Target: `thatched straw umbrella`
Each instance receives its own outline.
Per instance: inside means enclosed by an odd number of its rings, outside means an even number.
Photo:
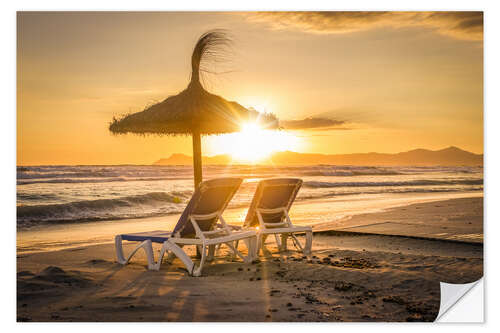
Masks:
[[[114,118],[109,127],[110,132],[117,134],[132,133],[142,135],[148,134],[167,135],[191,135],[193,142],[194,183],[196,189],[202,180],[202,168],[201,135],[221,134],[239,131],[243,123],[252,122],[258,122],[261,126],[269,128],[278,128],[278,121],[273,114],[261,114],[252,109],[247,109],[236,102],[228,101],[221,97],[210,93],[204,89],[200,82],[200,75],[204,72],[211,72],[211,67],[224,53],[224,49],[232,42],[223,30],[213,30],[202,35],[196,44],[192,56],[192,73],[190,82],[187,88],[178,94],[167,98],[163,101],[151,106],[140,112],[126,115],[118,119]]]

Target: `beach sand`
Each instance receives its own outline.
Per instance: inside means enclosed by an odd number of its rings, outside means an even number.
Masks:
[[[19,233],[18,238],[17,274],[17,321],[248,321],[252,322],[273,321],[433,321],[439,312],[440,292],[439,282],[466,283],[478,280],[483,274],[483,231],[482,198],[463,198],[409,205],[378,213],[357,215],[349,219],[349,223],[329,227],[325,224],[315,228],[312,260],[306,259],[296,252],[277,253],[273,242],[268,245],[273,255],[262,256],[259,263],[247,264],[225,258],[226,250],[212,263],[208,264],[199,278],[190,277],[176,258],[171,265],[165,263],[159,271],[147,271],[144,253],[138,253],[126,267],[116,263],[112,239],[106,243],[89,240],[78,245],[50,247],[37,246],[28,239],[33,233]],[[78,233],[80,226],[66,229],[64,240],[72,239],[72,233]],[[134,245],[124,246],[128,252]]]

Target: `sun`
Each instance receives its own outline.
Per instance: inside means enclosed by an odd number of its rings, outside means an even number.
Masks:
[[[257,123],[246,123],[241,125],[241,131],[234,133],[215,137],[211,140],[209,149],[216,154],[229,154],[233,160],[244,163],[256,163],[263,160],[268,157],[273,153],[279,151],[292,150],[296,150],[299,143],[299,139],[286,131],[269,130],[261,128]]]
[[[241,131],[235,134],[234,137],[235,141],[230,153],[233,158],[237,160],[250,162],[257,161],[266,157],[276,149],[265,143],[269,141],[269,132],[264,130],[254,123],[243,124]]]

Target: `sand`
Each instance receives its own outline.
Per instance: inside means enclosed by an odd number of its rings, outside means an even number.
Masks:
[[[259,263],[247,264],[225,258],[226,250],[204,269],[202,278],[189,277],[179,260],[163,265],[160,271],[147,271],[145,256],[140,252],[127,267],[116,263],[113,244],[90,241],[67,248],[47,250],[40,247],[18,249],[17,270],[17,321],[249,321],[253,322],[272,321],[433,321],[438,314],[440,295],[439,282],[466,283],[475,281],[483,276],[483,246],[478,237],[452,237],[428,228],[418,235],[413,234],[419,224],[423,227],[434,223],[436,228],[447,227],[447,234],[480,234],[482,239],[482,198],[469,198],[419,204],[396,208],[380,213],[358,215],[352,218],[357,226],[364,226],[364,230],[320,227],[314,235],[312,259],[306,259],[296,252],[277,253],[273,243],[268,243],[272,254],[262,255]],[[382,222],[395,222],[381,231],[374,227]],[[407,230],[396,236],[390,236],[391,229]]]
[[[334,225],[327,223],[314,226],[316,231],[325,230],[332,230],[375,234],[396,235],[429,239],[452,240],[476,243],[483,243],[483,197],[463,198],[430,202],[418,203],[386,210],[382,213],[360,214],[338,221]]]

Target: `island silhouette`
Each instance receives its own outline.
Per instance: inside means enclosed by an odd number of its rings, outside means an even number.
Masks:
[[[393,154],[372,152],[366,153],[338,154],[328,154],[302,153],[289,151],[277,152],[255,164],[264,165],[315,165],[319,164],[340,165],[371,166],[403,166],[407,165],[416,166],[483,166],[483,154],[477,154],[463,150],[457,147],[451,146],[447,148],[439,150],[417,149]],[[153,165],[192,165],[192,157],[181,153],[174,153],[170,157],[160,159],[153,163]],[[230,155],[223,154],[212,156],[202,156],[203,164],[210,165],[245,164],[249,164],[233,160]]]

